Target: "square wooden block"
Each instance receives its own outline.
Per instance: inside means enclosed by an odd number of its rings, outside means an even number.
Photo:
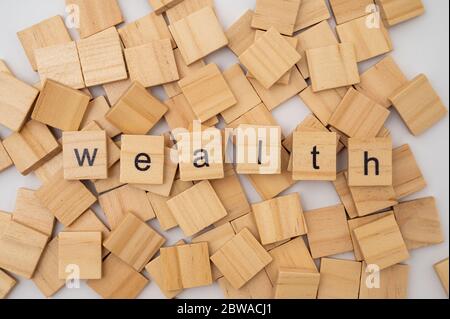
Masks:
[[[67,279],[75,274],[79,275],[79,279],[102,279],[102,260],[101,256],[102,246],[102,234],[99,232],[61,232],[58,236],[58,241],[59,245],[58,252],[58,259],[59,279]]]
[[[352,85],[360,82],[359,72],[357,65],[355,49],[352,43],[342,43],[340,44],[332,45],[310,49],[306,50],[306,54],[309,72],[311,79],[313,92],[315,92]]]
[[[171,24],[183,19],[195,12],[200,10],[205,7],[210,7],[214,9],[214,0],[184,0],[173,7],[169,8],[166,12],[170,25]]]
[[[380,21],[376,21],[376,13],[372,13],[371,15],[361,17],[339,25],[336,27],[336,31],[342,43],[351,43],[354,45],[356,53],[356,58],[357,62],[361,62],[383,54],[393,50],[392,43],[388,31]],[[375,26],[370,24],[378,24]]]
[[[80,91],[73,89],[51,80],[46,80],[40,94],[31,117],[35,120],[65,131],[74,131],[78,130],[90,100],[90,96]],[[61,100],[64,100],[64,108],[60,107]]]
[[[119,258],[112,254],[110,254],[104,261],[102,265],[103,270],[102,278],[97,280],[89,280],[87,283],[89,287],[102,297],[106,299],[136,299],[138,296],[148,283],[150,281],[141,274]]]
[[[413,18],[417,17],[425,13],[425,9],[422,0],[412,0],[408,1],[402,0],[375,0],[375,2],[380,8],[381,15],[384,23],[390,27]]]
[[[206,243],[208,246],[209,255],[212,255],[218,251],[225,244],[230,240],[234,238],[235,234],[234,228],[232,227],[231,223],[227,222],[208,231],[192,238],[192,244],[199,243]],[[214,276],[214,270],[213,273]]]
[[[184,0],[148,0],[149,3],[152,7],[156,14],[161,14],[166,11],[170,8],[175,6],[179,3],[183,1]]]
[[[108,102],[104,96],[100,96],[92,100],[91,100],[86,111],[80,126],[83,129],[91,123],[95,121],[100,127],[106,131],[107,136],[113,138],[120,134],[120,130],[108,121],[105,116],[110,110],[110,106]]]
[[[240,117],[234,121],[227,126],[231,128],[236,128],[240,125],[245,124],[251,125],[274,126],[279,126],[278,123],[272,114],[265,105],[264,103],[260,103],[249,111],[245,113]]]
[[[180,175],[180,179],[184,181],[195,181],[209,179],[219,179],[224,177],[223,151],[221,131],[214,129],[207,129],[207,130],[192,132],[183,132],[176,135],[175,137],[177,141],[179,163]]]
[[[16,280],[12,277],[5,273],[4,271],[0,270],[0,299],[2,299],[6,298],[6,297],[14,287],[16,284]]]
[[[17,79],[12,75],[4,72],[0,72],[0,124],[16,132],[22,128],[26,120],[39,93],[37,89]]]
[[[208,248],[208,243],[197,243],[199,244],[183,245],[170,247],[161,249],[161,264],[163,275],[165,289],[169,291],[211,285],[212,283],[211,269]]]
[[[13,165],[13,163],[9,155],[4,147],[2,140],[0,138],[0,172],[1,172],[7,169]]]
[[[180,88],[191,106],[193,111],[197,117],[202,123],[231,107],[237,103],[236,99],[228,84],[216,64],[209,64],[184,78],[179,83]],[[208,95],[205,96],[204,91],[208,91]]]
[[[319,286],[319,283],[321,279],[321,274],[313,272],[306,272],[302,269],[281,268],[278,274],[277,281],[275,287],[275,299],[316,299]]]
[[[70,43],[61,44],[38,49],[35,50],[35,57],[38,71],[41,81],[45,81],[47,78],[61,83],[75,89],[80,89],[85,87],[84,81],[81,68],[81,64],[78,55],[77,47],[75,42],[68,42]]]
[[[12,134],[3,141],[3,145],[17,169],[21,174],[26,175],[33,171],[40,166],[46,161],[59,152],[60,148],[59,144],[49,129],[46,125],[33,120],[31,120],[24,126],[20,132],[16,132]]]
[[[427,184],[423,176],[420,168],[409,145],[405,144],[393,150],[392,157],[392,163],[393,185],[397,198],[402,198],[420,191],[425,188]]]
[[[348,260],[344,260],[325,258],[321,258],[320,277],[320,282],[318,294],[318,299],[359,299],[359,291],[362,265],[362,263]]]
[[[337,138],[336,133],[332,132],[294,132],[293,139],[293,180],[327,180],[332,181],[336,180],[336,160]]]
[[[61,16],[58,15],[42,21],[30,27],[18,32],[17,35],[28,58],[33,70],[37,71],[37,66],[35,58],[35,50],[37,49],[59,44],[63,44],[71,42],[72,40],[70,35]]]
[[[106,136],[106,131],[80,131],[78,132],[64,132],[62,137],[63,151],[64,179],[69,180],[75,180],[106,179],[108,172],[108,164]]]
[[[348,186],[388,186],[392,185],[392,139],[388,137],[386,138],[372,138],[368,139],[352,138],[348,138]]]
[[[161,102],[147,91],[140,83],[136,82],[135,81],[106,115],[107,120],[109,121],[118,128],[125,134],[134,134],[138,135],[147,134],[149,130],[155,126],[167,111],[167,107]]]
[[[389,97],[392,103],[409,129],[412,134],[416,136],[420,135],[429,129],[446,116],[448,112],[439,96],[433,88],[425,75],[421,74],[396,91],[393,95]]]
[[[299,195],[295,193],[255,204],[252,205],[252,210],[255,218],[258,231],[260,235],[262,244],[265,245],[274,243],[302,235],[306,235],[307,231],[306,223],[304,218]]]
[[[39,180],[43,183],[47,182],[48,181],[57,173],[61,170],[63,169],[63,159],[62,148],[57,154],[47,161],[41,166],[34,171],[35,174]]]
[[[212,8],[212,7],[207,6],[177,21],[170,24],[169,28],[176,43],[187,65],[197,61],[228,44],[228,40]]]
[[[281,127],[277,126],[265,126],[247,125],[243,124],[235,129],[236,147],[236,172],[239,174],[280,174],[281,170]]]
[[[394,207],[394,214],[405,242],[407,248],[410,250],[437,244],[444,242],[444,235],[443,235],[439,212],[436,206],[436,201],[434,197],[425,197],[427,198],[422,198],[400,203]]]
[[[268,30],[273,27],[283,34],[287,35],[291,35],[294,33],[295,25],[301,2],[300,0],[284,0],[280,1],[274,0],[256,0],[256,6],[255,13],[253,17],[251,26],[257,29]]]
[[[445,291],[448,297],[449,293],[449,258],[446,259],[434,265],[434,267],[435,271],[438,276]]]
[[[254,10],[247,10],[244,14],[237,19],[225,32],[229,42],[227,47],[237,56],[239,56],[253,44],[255,39],[256,30],[251,27],[252,20],[254,15]]]
[[[402,87],[408,83],[407,79],[392,57],[389,55],[360,75],[361,82],[355,86],[357,90],[384,107],[389,108],[392,104],[389,97]]]
[[[297,51],[287,40],[280,35],[276,29],[270,28],[268,32],[257,38],[253,45],[249,47],[246,51],[239,56],[240,61],[248,70],[261,84],[264,88],[268,89],[281,79],[301,58],[300,54]]]
[[[154,40],[146,44],[139,46],[125,49],[124,52],[127,65],[131,80],[139,82],[145,87],[151,87],[179,80],[179,76],[173,52],[171,43],[169,39],[162,40]]]
[[[373,268],[368,266],[366,262],[363,262],[359,299],[407,299],[408,295],[409,277],[410,269],[409,265],[398,264],[378,271]],[[379,287],[373,285],[373,277],[380,278]]]
[[[358,215],[359,216],[364,216],[387,209],[389,209],[393,206],[397,204],[396,195],[393,186],[349,186],[350,190]]]
[[[107,168],[110,168],[116,163],[120,160],[120,147],[108,136],[106,131],[96,122],[92,121],[84,127],[81,131],[84,132],[95,132],[95,134],[99,134],[99,132],[105,132],[106,146],[107,152],[106,156],[107,160]]]
[[[218,279],[218,283],[226,299],[273,299],[273,287],[271,283],[265,270],[262,270],[245,285],[239,289],[234,289],[227,279],[223,277]]]
[[[103,88],[106,94],[106,96],[110,104],[111,105],[115,105],[126,91],[129,89],[132,84],[131,80],[129,78],[127,79],[109,83],[102,85]]]
[[[27,279],[31,279],[33,275],[43,251],[47,243],[48,237],[40,232],[20,224],[14,221],[8,221],[5,225],[0,237],[0,267],[12,273],[23,277]]]
[[[135,135],[125,135],[122,137],[121,156],[121,168],[120,181],[123,183],[146,184],[163,184],[164,170],[164,136],[147,136],[143,135],[139,136]]]
[[[122,50],[122,43],[115,27],[113,27],[106,30],[88,37],[77,42],[77,46],[86,86],[89,87],[113,82],[126,79],[128,76]]]
[[[229,241],[217,252],[211,257],[212,262],[216,265],[225,277],[236,290],[243,286],[250,280],[260,271],[272,261],[272,258],[250,232],[248,229],[244,229],[236,235],[233,239]]]
[[[367,15],[374,6],[374,0],[330,0],[331,9],[333,10],[334,16],[337,24],[341,24]]]
[[[307,236],[311,251],[311,254],[314,259],[351,251],[353,250],[353,247],[347,222],[345,210],[343,205],[338,205],[312,210],[304,213],[305,218],[308,231]]]
[[[385,217],[360,227],[354,229],[354,235],[364,258],[367,264],[376,264],[380,269],[384,269],[388,267],[404,261],[410,257],[398,225],[393,214]]]
[[[174,217],[186,236],[191,236],[197,233],[223,218],[228,214],[211,185],[208,181],[203,181],[185,191],[169,200],[167,203]]]
[[[331,16],[327,4],[325,0],[302,0],[298,14],[295,26],[295,32],[302,30],[309,27],[317,24],[320,22],[325,21],[331,18]]]
[[[113,230],[110,235],[103,244],[105,248],[139,272],[144,268],[144,267],[165,243],[165,239],[143,221],[129,212],[122,220],[115,230]]]
[[[382,128],[390,113],[387,109],[373,101],[361,93],[352,88],[350,88],[345,96],[332,115],[329,121],[330,125],[349,137],[369,138],[376,137]]]
[[[97,199],[80,181],[70,181],[64,180],[62,170],[57,173],[40,187],[35,194],[37,198],[41,201],[42,205],[48,209],[64,226],[68,226],[73,223],[76,219],[95,203]]]

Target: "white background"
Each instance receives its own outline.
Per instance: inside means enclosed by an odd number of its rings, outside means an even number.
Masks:
[[[415,137],[410,134],[394,110],[386,124],[391,131],[395,147],[406,143],[410,144],[429,186],[423,191],[410,197],[415,198],[432,195],[436,197],[445,234],[445,243],[439,245],[412,251],[408,262],[411,266],[409,292],[409,298],[447,298],[434,272],[432,265],[449,256],[448,236],[449,232],[449,127],[448,116],[429,131],[419,137]],[[449,0],[423,0],[426,8],[425,15],[394,27],[390,31],[394,47],[393,56],[407,77],[411,79],[420,73],[426,74],[448,109],[449,67]],[[54,15],[64,15],[64,0],[0,0],[0,58],[4,59],[17,77],[30,83],[38,82],[38,76],[32,70],[16,36],[16,32]],[[339,203],[339,199],[331,184],[326,182],[301,182],[287,192],[300,192],[304,210],[319,208]],[[39,188],[39,181],[32,175],[24,177],[11,168],[0,174],[0,210],[13,211],[17,188],[22,187]],[[287,135],[310,112],[298,97],[295,97],[272,112]],[[216,10],[223,27],[227,28],[249,8],[254,8],[256,0],[215,0]],[[119,0],[126,21],[132,21],[149,13],[151,9],[146,0]],[[20,284],[11,293],[10,298],[43,298],[42,294],[31,281],[20,280]],[[181,298],[222,298],[222,294],[217,284],[213,286],[187,290],[180,295]],[[83,283],[81,289],[62,289],[54,298],[99,298],[94,292]],[[216,63],[222,68],[226,68],[237,62],[236,57],[226,48],[207,57],[207,61]],[[155,283],[150,283],[139,298],[159,298],[163,297]],[[259,197],[246,180],[241,178],[251,202],[259,202]],[[170,244],[183,237],[179,230],[164,233]],[[159,133],[168,130],[164,122],[151,133]],[[378,58],[361,64],[362,71],[380,59]],[[4,138],[9,135],[8,129],[0,128],[0,136]],[[164,97],[162,91],[158,89],[154,91],[160,98]],[[95,94],[105,94],[100,90],[95,90]],[[338,257],[351,258],[351,254]],[[153,221],[152,225],[157,228],[157,222]]]

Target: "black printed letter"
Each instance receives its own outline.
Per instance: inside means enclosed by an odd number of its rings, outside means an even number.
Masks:
[[[315,146],[314,145],[313,150],[311,153],[313,156],[313,168],[317,170],[321,168],[320,167],[317,163],[317,155],[320,155],[320,152],[317,151],[317,146]]]
[[[369,175],[369,171],[368,173],[369,168],[369,164],[372,160],[374,162],[375,166],[375,174],[376,176],[380,175],[379,168],[379,161],[378,159],[373,157],[369,159],[369,155],[367,151],[365,151],[364,154],[364,175],[367,176]]]
[[[194,156],[196,156],[200,155],[199,157],[195,158],[194,159],[194,165],[196,168],[209,167],[209,159],[208,152],[205,150],[201,149],[194,151]]]
[[[93,166],[97,155],[98,149],[96,148],[93,153],[92,158],[91,156],[88,149],[83,149],[83,153],[81,159],[80,156],[79,151],[78,149],[74,149],[75,154],[79,167],[84,166],[84,163],[86,159],[87,161],[89,166]]]
[[[140,171],[146,171],[150,169],[151,165],[151,159],[149,155],[145,153],[139,153],[135,158],[135,168]],[[139,165],[141,164],[147,164],[145,165]]]

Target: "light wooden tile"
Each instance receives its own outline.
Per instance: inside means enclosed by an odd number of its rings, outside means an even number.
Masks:
[[[124,52],[127,65],[131,80],[140,82],[145,87],[152,87],[179,80],[179,76],[171,44],[169,39],[165,39],[163,40],[154,40],[146,44],[139,46],[125,49]]]
[[[228,40],[212,8],[207,6],[177,21],[170,24],[169,28],[176,43],[187,65],[189,65],[194,62],[227,45],[228,44]]]
[[[318,299],[359,299],[359,293],[362,263],[348,260],[333,259],[327,258],[321,258],[320,277],[320,283],[318,293]]]
[[[148,0],[149,3],[152,7],[156,14],[160,15],[161,14],[166,11],[170,8],[175,6],[179,3],[183,1],[184,0]]]
[[[228,299],[273,299],[273,288],[272,284],[269,279],[265,270],[262,270],[246,284],[239,289],[234,289],[227,279],[223,277],[218,280],[219,285],[224,294],[224,297]]]
[[[408,83],[407,79],[392,57],[389,55],[360,75],[361,82],[355,86],[357,90],[384,107],[389,108],[392,104],[389,97],[402,87]]]
[[[448,111],[425,75],[421,74],[396,91],[393,95],[388,97],[413,135],[417,136],[420,135],[432,127],[447,115]]]
[[[106,115],[107,120],[109,121],[124,133],[127,134],[137,134],[135,135],[145,134],[156,125],[167,111],[167,107],[155,97],[148,92],[140,83],[136,82],[135,81]]]
[[[7,212],[0,211],[0,235],[2,235],[2,234],[9,224],[9,223],[12,219],[12,214]]]
[[[120,162],[116,162],[112,167],[108,169],[108,177],[107,179],[92,181],[96,190],[98,194],[102,194],[119,187],[125,184],[120,182]]]
[[[330,5],[334,15],[337,24],[342,24],[349,21],[365,16],[370,13],[371,13],[374,8],[374,0],[330,0]]]
[[[439,278],[444,289],[447,294],[448,297],[449,293],[449,260],[448,258],[434,265],[434,268]]]
[[[425,197],[427,198],[422,198],[400,203],[394,207],[394,214],[405,242],[407,248],[410,250],[428,246],[442,243],[445,240],[441,225],[439,212],[436,206],[436,201],[434,197]]]
[[[36,169],[34,172],[37,178],[43,183],[47,182],[48,181],[57,173],[61,170],[63,169],[63,163],[62,148],[57,154],[50,159],[46,161],[43,165]]]
[[[23,126],[26,121],[31,110],[34,102],[39,93],[39,91],[33,87],[15,78],[14,76],[4,72],[0,72],[0,124],[14,131],[19,131]]]
[[[167,203],[174,217],[186,236],[191,236],[208,227],[219,220],[225,217],[227,213],[224,207],[211,185],[208,181],[203,181],[170,199]]]
[[[240,125],[244,124],[253,125],[278,126],[277,122],[271,113],[263,103],[261,103],[249,111],[245,113],[240,117],[234,121],[227,126],[231,128],[236,128]]]
[[[374,272],[367,268],[367,264],[363,261],[360,291],[360,299],[407,299],[408,295],[408,288],[410,267],[407,265],[398,264],[384,269],[378,272]],[[379,278],[379,288],[374,287],[372,282],[374,278]]]
[[[86,86],[89,87],[108,83],[126,79],[128,76],[122,50],[122,45],[115,26],[106,30],[88,37],[77,42],[77,46]]]
[[[278,275],[277,281],[275,287],[275,299],[316,299],[319,286],[319,283],[321,278],[321,274],[313,272],[309,273],[301,269],[281,268]]]
[[[13,163],[9,155],[3,145],[3,143],[1,139],[0,140],[0,172],[1,172],[7,169],[13,165]]]
[[[341,42],[350,43],[354,45],[356,53],[356,58],[357,62],[361,62],[394,50],[391,41],[388,30],[384,27],[383,22],[374,27],[368,25],[368,19],[376,19],[376,13],[372,13],[369,17],[366,16],[341,24],[336,27],[336,31]]]
[[[254,10],[247,10],[244,14],[237,19],[226,31],[225,33],[229,41],[228,46],[234,53],[237,56],[241,55],[247,49],[254,43],[256,30],[251,27],[252,20],[254,15]]]
[[[425,10],[422,0],[413,0],[409,1],[401,0],[375,0],[375,3],[379,6],[381,14],[383,21],[387,26],[391,27],[400,23],[406,21],[424,14]]]
[[[325,0],[302,0],[297,17],[294,30],[297,31],[302,30],[306,28],[316,24],[322,21],[327,20],[331,17],[330,13]]]
[[[26,175],[33,171],[54,155],[58,153],[60,149],[60,146],[49,129],[46,125],[30,119],[25,125],[20,132],[14,132],[3,141],[3,145],[17,169],[21,174]]]
[[[358,217],[358,215],[356,207],[348,185],[346,177],[344,172],[341,172],[337,173],[336,179],[333,183],[337,193],[341,200],[341,202],[344,206],[348,216],[352,219]]]
[[[350,137],[368,138],[376,136],[383,126],[390,113],[387,109],[373,101],[359,92],[352,88],[350,88],[345,96],[332,115],[329,121],[329,124],[343,133]]]
[[[343,43],[339,44],[315,48],[306,50],[307,62],[312,84],[312,88],[314,92],[347,86],[359,83],[360,81],[356,60],[356,56],[354,47],[352,43]]]
[[[68,43],[72,41],[70,36],[67,30],[63,18],[58,15],[44,20],[36,24],[18,32],[17,35],[20,41],[34,72],[37,70],[37,66],[34,53],[35,49],[42,48],[54,45]]]
[[[16,285],[16,280],[3,271],[1,269],[0,272],[0,299],[3,299],[7,297],[7,296]]]
[[[165,12],[171,25],[172,24],[207,6],[214,8],[214,0],[184,0],[173,7],[170,8]]]
[[[353,199],[359,216],[364,216],[387,209],[388,209],[397,204],[396,195],[393,186],[357,186],[353,187],[349,187]]]
[[[280,1],[272,0],[256,0],[256,6],[255,13],[253,17],[251,26],[257,29],[268,30],[273,27],[283,34],[287,35],[291,35],[294,33],[295,25],[301,2],[300,0],[284,0]]]
[[[126,91],[129,89],[132,84],[132,83],[130,79],[127,79],[123,80],[109,83],[102,85],[103,89],[104,89],[110,105],[115,105]]]
[[[397,223],[394,216],[390,215],[357,228],[353,230],[356,239],[365,261],[369,264],[376,264],[380,269],[384,269],[388,267],[404,261],[409,258],[409,254]]]
[[[307,231],[306,223],[304,218],[299,195],[296,193],[251,205],[252,209],[260,236],[262,244],[265,245],[274,243],[302,235],[306,235]]]
[[[103,96],[99,96],[91,101],[88,106],[80,126],[83,129],[89,124],[94,121],[103,129],[104,129],[109,137],[113,138],[120,134],[120,130],[108,121],[105,116],[110,109],[110,107],[105,97]]]
[[[165,242],[165,239],[149,226],[140,219],[129,212],[111,233],[103,244],[108,250],[138,271],[141,271],[144,267],[158,251]]]
[[[103,274],[101,279],[95,280],[88,280],[87,283],[89,287],[102,297],[106,299],[135,299],[142,291],[149,282],[145,277],[130,266],[111,253],[104,261],[102,265]]]
[[[313,210],[305,212],[304,214],[308,231],[307,235],[312,257],[317,258],[324,257],[346,252],[352,251],[353,247],[347,222],[344,206],[342,205],[337,205]]]

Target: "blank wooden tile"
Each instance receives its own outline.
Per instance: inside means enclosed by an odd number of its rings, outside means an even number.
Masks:
[[[31,279],[47,242],[48,237],[42,233],[13,221],[8,221],[0,237],[0,267],[10,272],[26,278],[27,279]]]
[[[158,15],[166,11],[170,8],[175,6],[179,3],[183,1],[184,0],[148,0],[153,9]]]
[[[119,34],[123,43],[126,48],[137,47],[146,44],[155,40],[162,40],[167,39],[171,40],[172,47],[175,48],[176,46],[173,40],[168,27],[163,16],[152,12],[118,29]]]
[[[34,53],[35,49],[46,47],[54,45],[68,43],[72,41],[68,31],[67,30],[63,18],[58,15],[42,21],[36,24],[18,32],[17,35],[32,67],[35,72],[37,70],[37,66]]]
[[[270,244],[302,235],[307,234],[307,229],[303,214],[303,210],[301,206],[299,194],[294,194],[278,197],[274,199],[258,203],[252,205],[252,209],[260,236],[262,244],[265,245]]]
[[[349,187],[353,199],[359,216],[364,216],[380,211],[387,209],[397,204],[396,195],[393,186],[357,186],[353,187]]]
[[[137,134],[135,135],[145,134],[156,125],[167,111],[167,107],[155,97],[148,92],[140,83],[134,82],[128,90],[124,93],[120,99],[111,109],[106,115],[107,120],[109,121],[118,128],[125,134]]]
[[[400,23],[424,14],[425,9],[421,0],[413,0],[409,1],[401,0],[374,0],[380,9],[382,19],[385,24],[390,27]]]
[[[8,274],[1,270],[0,271],[0,299],[2,299],[6,298],[6,297],[14,287],[16,284],[16,280],[12,277],[8,275]]]
[[[262,84],[264,88],[268,89],[272,86],[301,59],[301,57],[295,48],[294,48],[280,35],[276,29],[272,28],[270,30],[256,40],[253,45],[249,47],[246,51],[239,56],[239,60],[258,81]]]
[[[47,182],[48,181],[57,173],[61,170],[63,169],[63,163],[62,148],[57,154],[50,159],[48,160],[41,166],[34,171],[34,173],[39,180],[43,183]]]
[[[360,79],[357,66],[355,50],[352,43],[343,43],[339,44],[315,48],[306,50],[306,54],[313,91],[315,92],[352,85],[360,82]]]
[[[416,136],[420,135],[429,129],[446,116],[448,111],[425,75],[421,74],[399,89],[391,96],[389,98],[412,134]]]
[[[368,19],[376,19],[376,13],[372,13],[372,15],[368,17],[366,16],[341,24],[336,27],[336,31],[341,42],[352,43],[355,48],[357,62],[361,62],[383,54],[393,50],[392,44],[388,30],[384,27],[383,23],[379,23],[379,25],[372,27],[368,26]]]
[[[218,279],[218,283],[223,293],[225,298],[230,299],[273,299],[273,287],[271,283],[265,270],[262,270],[246,284],[239,289],[234,289],[227,279],[223,277]]]
[[[307,235],[312,257],[314,258],[325,257],[354,250],[353,247],[347,222],[344,206],[342,205],[337,205],[313,210],[305,212],[304,214],[308,231]]]
[[[410,266],[399,264],[383,269],[377,273],[375,273],[367,268],[367,264],[363,261],[360,291],[360,299],[407,299],[408,295],[408,289]],[[373,287],[373,277],[376,277],[380,279],[380,283],[379,288]]]
[[[0,172],[4,171],[5,170],[13,165],[13,163],[9,155],[3,145],[3,143],[1,139],[0,140]]]
[[[325,0],[302,0],[300,6],[295,25],[295,32],[317,24],[322,21],[327,20],[331,17],[327,4]]]
[[[252,20],[254,15],[254,10],[247,10],[244,14],[237,19],[226,31],[225,33],[229,41],[228,46],[233,52],[236,56],[240,55],[246,50],[254,43],[256,30],[251,27]]]
[[[257,125],[278,126],[277,122],[271,113],[263,103],[261,103],[249,111],[245,113],[240,117],[236,120],[229,124],[228,126],[232,128],[236,128],[242,124]]]
[[[146,44],[139,46],[125,49],[124,52],[127,65],[131,80],[140,82],[145,87],[151,87],[179,80],[179,76],[171,44],[169,39],[165,39],[163,40],[154,40]]]
[[[59,171],[39,188],[35,194],[35,195],[41,202],[63,225],[68,226],[72,223],[85,211],[96,202],[96,197],[79,181],[70,181],[64,180],[62,171]]]
[[[106,179],[108,171],[108,163],[106,135],[106,131],[82,131],[78,132],[63,132],[63,154],[64,176],[65,180],[73,180]]]
[[[371,13],[374,6],[374,0],[330,0],[330,4],[337,24],[340,24],[365,16],[369,13]]]
[[[388,267],[404,261],[409,258],[409,254],[397,223],[394,216],[390,215],[360,227],[353,230],[356,239],[365,261],[369,264],[376,264],[380,269],[384,269]]]
[[[80,126],[83,129],[89,124],[94,121],[103,129],[106,131],[107,135],[112,138],[120,134],[120,130],[108,121],[105,116],[110,109],[110,107],[105,97],[103,96],[99,96],[91,101],[88,106]]]
[[[66,0],[66,6],[77,6],[77,9],[72,12],[79,14],[79,18],[80,24],[78,30],[81,38],[85,38],[92,35],[123,22],[123,18],[120,7],[117,0],[108,0],[104,1],[100,0]]]
[[[108,100],[110,104],[111,105],[115,105],[126,91],[129,89],[132,83],[130,79],[129,78],[127,79],[109,83],[102,85],[102,86],[105,91]]]
[[[208,6],[214,9],[214,0],[184,0],[173,7],[169,8],[166,12],[166,14],[170,24],[174,23],[207,6]]]
[[[444,237],[440,220],[439,212],[436,206],[436,201],[434,197],[425,197],[427,198],[422,198],[400,203],[394,207],[394,211],[396,219],[408,250],[424,247],[437,244],[444,242]]]
[[[160,260],[164,282],[164,288],[169,291],[212,285],[212,281],[211,270],[207,243],[196,243],[198,244],[183,245],[175,246],[161,249],[161,256]]]
[[[447,294],[448,297],[449,293],[449,260],[448,258],[434,265],[434,268],[439,278],[444,289]]]
[[[115,163],[112,167],[108,169],[108,177],[107,179],[92,181],[98,194],[102,194],[119,187],[125,184],[120,182],[120,162]]]
[[[194,62],[227,45],[228,44],[228,40],[212,8],[208,6],[193,13],[178,21],[170,23],[169,28],[176,43],[177,44],[186,63],[188,65]]]
[[[208,247],[209,254],[212,255],[220,249],[224,245],[230,240],[234,238],[235,232],[233,228],[230,223],[226,223],[222,225],[214,228],[206,232],[192,238],[192,243],[207,243]]]
[[[148,262],[158,251],[165,241],[165,239],[150,227],[137,217],[130,213],[125,216],[117,227],[112,231],[110,235],[103,244],[108,250],[138,271],[141,271]]]
[[[284,0],[280,1],[272,0],[256,0],[256,6],[255,13],[253,17],[251,26],[257,29],[268,30],[273,27],[283,34],[287,35],[291,35],[294,33],[295,25],[301,2],[300,0]]]
[[[101,279],[95,280],[88,280],[87,283],[89,287],[102,297],[106,299],[135,299],[142,291],[149,282],[145,277],[130,266],[111,253],[104,261],[102,265],[103,274]]]
[[[86,94],[80,91],[73,89],[51,80],[47,80],[44,84],[31,117],[35,120],[65,131],[74,131],[78,130],[89,103],[90,97]],[[65,101],[64,108],[59,107],[62,99]]]
[[[126,79],[128,76],[122,50],[122,45],[115,26],[106,30],[81,40],[77,42],[77,46],[86,86],[89,87],[108,83]]]
[[[275,299],[316,299],[321,274],[312,272],[308,273],[301,269],[281,268],[278,275],[277,281],[275,287]]]
[[[352,219],[358,217],[358,215],[355,204],[350,191],[345,174],[345,172],[341,172],[337,173],[336,179],[333,183],[336,191],[341,200],[341,202],[344,206],[348,216]]]
[[[100,232],[61,232],[58,236],[58,259],[59,279],[66,279],[74,274],[72,272],[79,271],[79,279],[101,279],[102,275],[102,260],[101,256],[102,240],[102,236]],[[78,269],[74,270],[73,266],[78,266]]]
[[[320,277],[320,283],[318,293],[318,299],[359,299],[359,292],[362,264],[359,262],[345,260],[325,258],[321,258]]]
[[[272,258],[264,249],[247,229],[244,229],[231,240],[226,243],[222,248],[211,257],[212,262],[216,265],[230,283],[235,289],[239,289],[272,261]]]
[[[360,75],[361,82],[355,86],[357,90],[382,106],[389,108],[392,104],[389,97],[402,87],[408,83],[407,79],[392,57],[389,55]]]
[[[208,181],[203,181],[185,191],[169,200],[167,203],[174,217],[186,236],[191,236],[197,233],[223,218],[228,214],[211,185]]]
[[[20,132],[16,132],[7,137],[3,142],[3,145],[17,169],[21,174],[26,175],[33,171],[54,155],[58,153],[60,149],[60,146],[49,129],[46,125],[33,120],[27,122]]]
[[[23,126],[26,120],[35,100],[39,93],[39,91],[33,87],[17,79],[12,75],[4,72],[0,72],[0,124],[14,131],[19,131]]]
[[[336,133],[332,132],[294,132],[293,139],[293,180],[330,180],[332,181],[336,179],[336,158],[337,140]]]
[[[350,137],[368,138],[377,136],[378,132],[382,129],[384,124],[390,113],[388,110],[352,88],[350,88],[345,96],[332,115],[329,121],[329,124],[343,133]]]

